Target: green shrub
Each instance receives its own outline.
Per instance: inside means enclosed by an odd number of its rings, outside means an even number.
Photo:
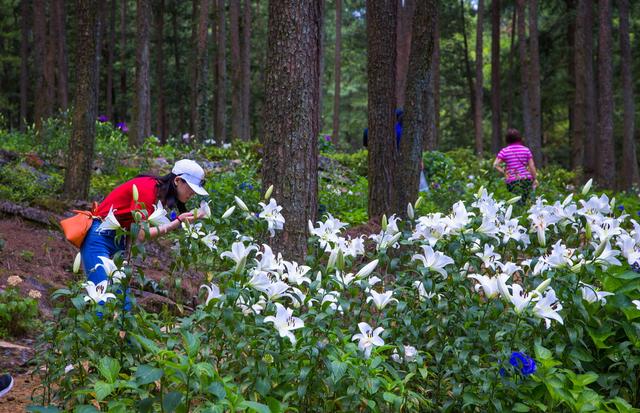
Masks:
[[[23,296],[16,285],[22,282],[18,276],[13,276],[9,278],[10,286],[5,290],[0,290],[0,338],[11,337],[20,337],[40,326],[39,317],[38,303],[35,298]],[[39,297],[40,293],[32,290],[30,294]]]

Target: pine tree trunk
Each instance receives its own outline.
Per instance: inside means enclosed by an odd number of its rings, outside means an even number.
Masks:
[[[30,20],[31,4],[30,0],[21,0],[20,9],[21,16],[20,21],[21,30],[20,53],[20,116],[19,123],[20,131],[24,132],[28,123],[28,107],[29,85],[29,35],[31,24]]]
[[[126,47],[127,43],[127,0],[121,0],[120,19],[120,86],[118,118],[121,122],[125,122],[128,120],[127,115],[128,117],[127,109],[129,105],[127,98],[127,51]]]
[[[585,119],[584,160],[584,171],[587,178],[595,177],[596,169],[598,145],[598,117],[596,83],[593,49],[594,42],[593,37],[593,29],[594,25],[593,16],[593,2],[589,0],[579,0],[579,13],[583,22],[584,32],[584,62],[585,106],[586,112]]]
[[[530,147],[533,133],[532,124],[531,104],[529,90],[529,85],[530,67],[527,59],[526,30],[525,0],[517,0],[516,6],[517,10],[518,47],[520,62],[520,71],[522,108],[524,136],[525,140]]]
[[[225,12],[225,0],[218,0],[217,17],[218,24],[217,45],[217,73],[216,104],[216,124],[215,139],[221,144],[227,141],[226,132],[226,43]]]
[[[415,7],[415,0],[397,1],[396,49],[396,108],[403,108],[405,105],[405,100],[407,84],[407,77],[412,36],[412,23]]]
[[[432,95],[433,93],[433,124],[431,128],[432,132],[429,136],[426,147],[427,150],[436,150],[438,146],[440,126],[440,15],[438,11],[435,16],[434,27],[434,52],[431,66],[433,74],[431,79],[433,90]],[[438,0],[437,4],[439,9],[440,1]]]
[[[492,30],[491,57],[491,96],[492,118],[492,133],[491,148],[492,154],[497,154],[502,145],[501,98],[501,93],[500,52],[500,0],[492,0],[491,11],[491,26]]]
[[[639,184],[640,180],[636,150],[635,135],[635,111],[633,85],[632,64],[633,66],[629,35],[630,28],[629,21],[629,0],[618,0],[618,4],[620,16],[620,25],[619,27],[620,39],[622,82],[623,104],[623,137],[622,178],[624,189],[629,189],[634,184]]]
[[[384,214],[389,215],[396,212],[397,202],[395,194],[395,178],[397,159],[394,105],[395,107],[395,74],[396,16],[397,10],[395,0],[366,0],[368,51],[367,73],[368,79],[368,176],[369,180],[368,211],[370,219],[379,219]]]
[[[251,20],[252,16],[250,0],[244,0],[242,33],[243,39],[241,46],[242,83],[241,81],[242,97],[242,120],[241,139],[245,141],[251,139],[251,131],[250,127],[251,123],[250,102],[251,74],[250,70],[251,66],[250,54],[251,48]]]
[[[435,23],[437,16],[437,0],[421,0],[417,2],[413,20],[411,49],[408,73],[407,96],[404,129],[401,141],[396,184],[396,211],[402,215],[406,214],[406,207],[408,203],[413,203],[417,199],[419,185],[420,165],[424,136],[428,134],[432,116],[429,112],[430,105],[428,101],[429,90],[432,86],[432,71],[431,65],[433,56]]]
[[[576,22],[577,13],[576,12],[576,0],[565,0],[566,10],[566,14],[570,16],[575,17],[567,21],[566,34],[568,49],[566,54],[567,64],[567,71],[569,79],[569,92],[567,95],[567,106],[569,118],[569,134],[571,145],[571,153],[570,166],[574,170],[582,166],[583,154],[582,141],[576,140],[575,127],[576,129],[576,121],[581,117],[576,112],[576,79],[576,37],[578,36]]]
[[[106,9],[105,11],[106,1],[102,1],[98,3],[97,20],[97,31],[96,44],[97,54],[96,54],[98,61],[97,65],[99,67],[103,66],[103,42],[105,35],[106,31],[105,27],[105,23]],[[101,97],[100,93],[101,89],[100,84],[101,79],[100,76],[100,71],[96,78],[96,88],[98,107],[98,113],[101,114],[100,107]]]
[[[66,18],[65,4],[65,0],[54,0],[52,6],[52,28],[54,33],[55,45],[55,67],[56,71],[58,104],[61,110],[65,111],[68,106],[68,64],[66,42],[66,27],[65,22]]]
[[[584,163],[586,134],[586,105],[585,52],[585,30],[591,30],[584,26],[584,20],[581,12],[584,8],[586,0],[577,0],[574,39],[573,57],[575,86],[572,112],[573,116],[572,125],[572,169],[582,167]]]
[[[178,27],[178,2],[174,1],[172,9],[172,23],[173,45],[173,53],[175,70],[176,76],[183,77],[182,68],[180,57],[179,46],[180,41]],[[186,126],[186,114],[185,108],[189,103],[183,101],[179,103],[177,108],[179,120],[178,121],[179,133],[184,133]]]
[[[599,0],[598,5],[599,10],[598,69],[598,88],[599,126],[598,161],[598,173],[600,184],[607,188],[615,188],[615,160],[613,126],[613,112],[614,108],[613,95],[612,31],[611,0]]]
[[[231,84],[232,88],[231,95],[231,139],[239,139],[241,134],[242,122],[242,117],[241,102],[242,96],[241,87],[242,69],[240,61],[240,26],[239,22],[240,14],[240,0],[230,0],[229,7],[229,18],[231,61]]]
[[[207,86],[208,78],[208,55],[207,51],[209,22],[209,6],[210,0],[201,0],[198,10],[198,21],[196,51],[197,55],[195,64],[196,72],[195,92],[196,94],[196,112],[194,132],[196,140],[201,142],[205,140],[209,132],[209,119],[208,90]]]
[[[129,141],[134,145],[140,145],[151,133],[151,112],[150,89],[150,30],[152,14],[151,8],[149,0],[137,0],[136,23],[137,28],[136,43],[136,94],[134,104],[134,123]]]
[[[530,63],[529,92],[531,115],[531,135],[528,137],[529,147],[532,152],[536,165],[541,166],[543,162],[542,145],[542,121],[541,102],[540,81],[541,77],[540,70],[537,20],[537,0],[529,0],[529,34],[530,42],[529,47]]]
[[[199,16],[198,12],[199,4],[199,0],[192,0],[191,27],[191,40],[189,44],[191,45],[192,51],[187,54],[187,62],[189,77],[188,75],[189,92],[188,96],[190,97],[189,102],[189,133],[194,135],[195,131],[197,114],[197,83],[198,79],[197,74],[197,52],[198,26],[198,20]]]
[[[116,30],[116,0],[111,0],[109,8],[109,38],[107,46],[106,96],[106,115],[109,121],[113,122],[114,110],[114,74],[115,52]]]
[[[41,130],[43,119],[52,115],[52,103],[51,92],[54,88],[53,80],[50,77],[50,68],[46,66],[49,63],[47,53],[49,42],[47,34],[47,25],[46,12],[47,0],[33,0],[33,16],[34,50],[35,86],[34,113],[34,119],[37,132]]]
[[[341,42],[342,20],[342,0],[336,0],[336,27],[335,50],[334,73],[334,95],[333,118],[333,133],[332,140],[334,145],[337,145],[340,137],[340,104],[341,82]]]
[[[482,123],[483,117],[483,26],[484,4],[484,0],[478,0],[478,7],[476,31],[476,62],[475,85],[475,95],[474,116],[475,138],[475,149],[477,157],[482,157],[483,153],[483,127]]]
[[[512,15],[511,34],[510,41],[509,64],[509,70],[507,82],[506,105],[508,109],[507,114],[507,128],[514,128],[514,113],[515,107],[514,98],[514,91],[517,75],[515,68],[515,56],[516,52],[515,47],[515,40],[517,29],[517,7],[514,6]]]
[[[470,116],[475,119],[475,93],[474,84],[469,57],[469,51],[467,35],[466,30],[466,20],[465,11],[464,0],[460,0],[460,13],[464,50],[463,48],[464,57],[463,55],[464,61],[465,73],[467,78],[467,82],[469,90]]]
[[[286,257],[303,262],[307,248],[307,221],[316,219],[318,182],[317,177],[318,152],[316,140],[319,132],[318,120],[320,44],[320,0],[283,0],[269,3],[268,47],[266,71],[265,126],[263,168],[263,187],[274,185],[273,196],[283,208],[282,212],[286,220],[283,232],[275,236],[274,250],[282,251]]]
[[[75,7],[77,22],[77,44],[75,48],[76,60],[75,71],[76,75],[74,100],[73,123],[72,134],[70,138],[65,170],[64,195],[67,199],[86,199],[88,195],[92,164],[95,138],[95,122],[97,115],[97,93],[95,89],[98,72],[96,49],[97,9],[99,0],[77,0]]]
[[[167,118],[165,104],[165,92],[164,75],[165,71],[164,52],[164,26],[165,0],[157,0],[156,18],[155,19],[156,23],[155,27],[156,33],[156,63],[157,111],[157,128],[159,139],[162,144],[166,143],[167,137]]]

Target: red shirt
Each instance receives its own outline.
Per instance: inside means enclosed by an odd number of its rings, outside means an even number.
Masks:
[[[149,216],[155,209],[155,205],[157,202],[157,182],[155,178],[149,177],[139,177],[128,181],[115,188],[99,205],[96,214],[99,217],[104,218],[108,215],[110,208],[113,207],[115,216],[123,228],[129,229],[133,220],[132,211],[137,210],[146,209]],[[135,184],[139,193],[138,202],[133,201],[133,185]]]

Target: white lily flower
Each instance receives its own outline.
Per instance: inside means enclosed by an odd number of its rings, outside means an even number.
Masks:
[[[237,305],[242,311],[245,316],[255,314],[260,314],[264,309],[266,305],[266,302],[262,296],[255,304],[248,305],[244,298],[240,296],[237,301]]]
[[[372,349],[376,346],[381,346],[385,344],[380,335],[385,328],[378,327],[374,330],[370,325],[364,322],[359,322],[358,326],[361,333],[360,334],[356,334],[352,337],[352,341],[359,340],[358,346],[360,350],[364,351],[365,358],[369,358],[371,354]]]
[[[500,294],[499,283],[505,283],[510,276],[506,274],[500,274],[495,277],[489,277],[484,275],[476,274],[471,274],[466,277],[469,278],[474,279],[480,283],[475,285],[475,290],[478,291],[481,287],[483,291],[486,298],[494,298]]]
[[[122,227],[121,226],[114,214],[115,211],[112,206],[110,209],[108,214],[97,229],[96,232],[101,232],[105,230],[115,230]]]
[[[222,297],[219,287],[216,284],[212,283],[209,285],[202,285],[201,284],[200,289],[205,288],[207,291],[207,297],[205,302],[205,306],[208,305],[211,300],[218,299]]]
[[[394,291],[387,291],[383,293],[378,293],[374,290],[369,290],[370,296],[366,300],[367,303],[373,301],[375,306],[378,310],[382,310],[386,305],[392,302],[398,302],[398,300],[392,297]]]
[[[81,253],[79,252],[75,255],[72,271],[73,269],[73,273],[77,273],[79,272],[82,260],[81,259]]]
[[[98,304],[103,304],[109,299],[114,299],[117,297],[113,294],[107,292],[108,283],[107,279],[95,285],[92,281],[87,281],[81,285],[87,290],[87,296],[83,297],[85,302],[93,301]]]
[[[402,363],[403,361],[410,362],[411,362],[415,361],[415,358],[417,354],[417,350],[415,347],[407,345],[403,345],[404,351],[404,358],[400,356],[397,352],[397,349],[394,349],[394,352],[391,357],[393,361],[397,362],[398,363]]]
[[[378,264],[379,260],[377,259],[372,261],[368,264],[362,268],[356,273],[355,278],[363,278],[368,276],[371,274]]]
[[[481,259],[485,267],[486,268],[490,268],[493,270],[495,270],[496,263],[500,260],[501,256],[500,254],[494,252],[494,245],[488,244],[484,244],[484,248],[483,252],[479,252],[474,255],[478,256]]]
[[[206,235],[202,228],[202,223],[199,222],[197,223],[182,222],[181,226],[185,232],[188,238],[196,239],[196,240]]]
[[[102,267],[106,273],[108,277],[112,278],[114,282],[119,282],[126,277],[126,274],[117,267],[114,261],[107,257],[101,256],[97,257],[102,261],[102,264],[96,264],[93,270],[97,269],[98,267]]]
[[[212,231],[202,238],[199,240],[202,242],[212,251],[217,248],[216,243],[219,239],[219,237],[217,236],[215,231]]]
[[[616,258],[621,252],[612,249],[608,239],[598,246],[596,250],[596,257],[594,262],[600,264],[603,268],[607,268],[611,265],[618,266],[622,263]]]
[[[356,278],[352,273],[348,273],[344,274],[344,273],[338,270],[337,270],[335,275],[334,278],[340,285],[343,289],[346,289]]]
[[[448,273],[444,270],[445,265],[446,266],[454,263],[453,259],[440,252],[434,251],[430,245],[425,245],[421,246],[424,252],[423,254],[414,254],[411,261],[420,260],[424,267],[437,272],[446,278]]]
[[[632,302],[636,307],[636,309],[640,311],[640,300],[632,300]]]
[[[246,263],[247,258],[252,251],[256,251],[259,249],[254,245],[250,245],[246,248],[243,242],[233,242],[231,251],[226,251],[221,254],[221,258],[229,258],[235,262],[236,264],[234,271],[238,273],[243,270]]]
[[[286,271],[287,282],[295,284],[299,286],[304,283],[311,284],[311,278],[304,276],[312,269],[305,265],[299,265],[295,262],[284,261],[284,266],[286,267]]]
[[[292,293],[288,293],[284,295],[292,299],[292,303],[294,307],[295,308],[299,308],[304,304],[306,303],[306,294],[305,294],[299,289],[295,287],[291,287],[291,289]],[[309,307],[311,307],[314,300],[312,299],[310,300],[309,301]]]
[[[285,293],[289,290],[290,286],[284,282],[280,281],[270,283],[265,286],[260,288],[256,287],[255,288],[263,292],[267,295],[268,300],[274,301],[281,297],[285,295]]]
[[[550,327],[552,319],[557,321],[561,324],[563,324],[563,318],[557,313],[563,308],[561,303],[557,300],[555,291],[550,287],[542,297],[536,297],[536,303],[533,309],[534,314],[540,318],[544,318],[547,330]]]
[[[532,293],[525,292],[522,287],[518,284],[514,284],[507,286],[503,279],[498,278],[498,287],[502,296],[510,301],[514,305],[514,309],[517,314],[521,313],[529,306],[536,294]]]
[[[282,207],[277,204],[275,199],[271,198],[268,205],[261,202],[259,204],[263,209],[258,215],[258,217],[264,219],[268,224],[268,229],[272,237],[275,235],[275,230],[282,230],[284,226],[285,219],[281,213]]]
[[[204,201],[201,201],[200,206],[197,212],[198,212],[197,216],[203,218],[210,218],[211,216],[211,210],[208,202]]]
[[[159,199],[153,212],[147,219],[150,225],[158,227],[158,226],[170,223],[170,220],[166,217],[167,212],[163,206]]]
[[[267,275],[263,272],[255,272],[252,277],[247,284],[247,285],[256,289],[260,291],[265,291],[271,283],[271,281]]]
[[[595,287],[586,283],[580,282],[581,287],[580,289],[584,300],[590,303],[600,302],[604,306],[606,303],[606,297],[614,294],[614,293],[603,291],[597,291]]]
[[[280,304],[276,303],[277,312],[275,317],[271,316],[265,317],[264,322],[271,322],[278,331],[280,337],[287,337],[294,346],[296,343],[296,339],[294,335],[291,331],[297,329],[304,327],[304,322],[299,318],[293,316],[293,310],[286,308]]]

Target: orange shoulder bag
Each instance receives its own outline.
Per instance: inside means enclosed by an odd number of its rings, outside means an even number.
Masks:
[[[73,210],[77,215],[61,220],[60,224],[67,240],[77,247],[80,248],[93,222],[98,204],[94,202],[92,211],[85,211]]]

